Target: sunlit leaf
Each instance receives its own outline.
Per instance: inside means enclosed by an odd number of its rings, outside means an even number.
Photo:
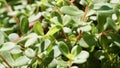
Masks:
[[[33,49],[29,48],[25,50],[24,54],[28,57],[32,58],[35,57],[35,51]]]
[[[71,51],[71,54],[75,56],[79,54],[81,51],[82,50],[80,46],[78,45],[77,45],[73,47]]]
[[[4,43],[5,38],[2,32],[0,30],[0,44]]]
[[[8,51],[12,49],[16,46],[15,43],[9,42],[7,42],[3,44],[2,47],[1,49],[0,47],[0,51]]]
[[[34,44],[37,40],[37,37],[33,37],[33,38],[28,39],[25,44],[25,47],[29,47],[29,46]]]
[[[30,59],[25,56],[23,56],[19,57],[19,58],[15,60],[14,65],[14,66],[19,67],[17,66],[22,66],[26,64],[28,64],[28,63]]]
[[[81,53],[73,59],[73,63],[79,63],[80,64],[86,62],[88,57],[89,57],[89,53],[86,51],[81,51]]]
[[[61,9],[62,12],[69,15],[74,15],[72,16],[76,15],[79,15],[83,13],[81,10],[80,10],[75,6],[63,6]]]
[[[44,35],[43,28],[41,23],[37,21],[34,26],[35,27],[33,27],[35,32],[39,35]]]
[[[45,35],[50,36],[48,35],[53,35],[57,32],[62,28],[61,25],[57,25],[53,27],[47,32],[47,34]]]

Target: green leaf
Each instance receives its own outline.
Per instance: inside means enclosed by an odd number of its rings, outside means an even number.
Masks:
[[[26,49],[24,53],[27,57],[31,58],[35,57],[35,51],[33,49],[29,48],[27,49]]]
[[[0,0],[0,2],[5,2],[5,0]]]
[[[19,67],[20,66],[24,66],[22,65],[28,64],[28,63],[30,59],[25,56],[20,56],[22,57],[17,58],[15,61],[13,66]]]
[[[67,68],[68,64],[69,63],[65,61],[60,57],[58,57],[57,60],[57,67],[62,68]]]
[[[76,6],[64,6],[60,9],[63,13],[74,16],[76,15],[79,15],[83,14],[83,11],[79,10]]]
[[[44,33],[42,25],[39,21],[37,21],[34,26],[33,28],[35,32],[39,35],[44,35]]]
[[[54,60],[48,65],[48,68],[56,68],[57,64],[56,59],[52,59]]]
[[[2,55],[9,64],[12,65],[14,64],[14,58],[13,60],[12,56],[9,51],[8,51],[1,52]]]
[[[8,39],[9,37],[10,41],[12,41],[20,37],[19,36],[17,33],[11,33],[10,35],[9,33]]]
[[[76,63],[81,64],[87,61],[88,56],[89,58],[89,53],[86,51],[81,51],[81,53],[73,59],[73,63]]]
[[[79,4],[80,4],[84,6],[88,4],[86,0],[80,0]]]
[[[0,31],[0,44],[4,43],[5,37],[4,38],[3,32]]]
[[[28,47],[32,45],[37,41],[37,37],[33,37],[29,39],[28,39],[25,44],[25,47]]]
[[[75,56],[76,56],[81,52],[82,48],[78,45],[77,45],[73,47],[71,51],[71,54]]]
[[[118,34],[110,33],[112,34],[107,35],[110,36],[113,43],[115,43],[116,46],[120,47],[120,39],[119,41],[120,35]]]
[[[97,52],[96,50],[95,57],[100,60],[101,60],[105,58],[106,57],[104,51],[100,50],[98,50]]]
[[[65,44],[62,40],[59,44],[59,49],[64,56],[65,54],[66,58],[68,54],[70,54],[69,48],[68,48],[67,44]]]
[[[104,31],[105,27],[104,29],[107,19],[107,17],[111,17],[113,12],[112,10],[104,10],[102,11],[98,11],[97,15],[97,19],[98,23],[97,27],[99,31]]]
[[[29,26],[29,22],[27,17],[23,16],[22,18],[21,16],[20,25],[21,32],[26,33],[27,33]]]
[[[77,29],[80,31],[81,29],[81,31],[85,31],[86,32],[91,30],[93,28],[89,25],[84,25],[86,26],[83,26]]]
[[[112,19],[113,18],[107,17],[107,22],[105,23],[108,23],[110,27],[114,29],[116,32],[118,29],[115,23]]]
[[[16,46],[15,43],[10,42],[6,42],[6,44],[5,42],[0,50],[1,51],[8,51],[12,49]]]
[[[45,2],[48,2],[48,0],[40,0],[44,3]]]
[[[59,46],[55,46],[53,47],[54,51],[54,57],[58,57],[61,53],[58,47]]]
[[[65,15],[64,17],[63,15],[63,24],[64,26],[68,24],[72,19],[69,15]]]
[[[9,52],[12,54],[18,54],[22,52],[21,47],[18,45],[17,45]]]
[[[46,56],[43,60],[42,62],[44,63],[45,67],[47,67],[52,61],[54,57],[54,50],[50,50],[52,51],[47,55]]]
[[[61,25],[57,25],[53,27],[47,32],[46,36],[52,35],[51,36],[53,35],[61,29],[63,27]]]
[[[83,36],[79,41],[80,42],[78,42],[81,47],[87,48],[92,46],[96,44],[96,40],[95,36],[94,36],[89,33],[84,33]]]

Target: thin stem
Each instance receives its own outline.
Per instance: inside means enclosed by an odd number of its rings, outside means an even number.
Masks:
[[[13,67],[8,63],[4,57],[0,54],[0,58],[4,61],[2,62],[5,62],[8,67],[11,68]]]
[[[70,42],[70,40],[64,32],[63,33],[64,37],[66,38],[67,42]]]
[[[13,11],[10,5],[5,1],[5,5],[8,11],[9,12],[13,12]],[[17,24],[20,25],[20,22],[18,18],[16,18],[18,17],[14,15],[13,17]]]
[[[70,5],[72,5],[75,0],[70,0]]]
[[[81,39],[82,38],[82,34],[83,32],[81,30],[79,34],[76,38],[77,41]]]
[[[82,21],[85,21],[86,20],[86,16],[89,8],[88,5],[90,4],[86,5],[84,14],[82,18]]]
[[[84,14],[82,18],[82,22],[83,20],[85,23],[87,13],[89,9],[89,6],[88,8],[89,5],[90,4],[86,5]],[[76,42],[81,39],[82,35],[82,31],[79,31],[81,32],[77,35],[76,40]],[[76,43],[75,42],[75,44],[76,44]]]
[[[42,58],[37,55],[36,54],[36,58],[40,60],[42,60]]]
[[[69,68],[73,67],[72,66],[72,60],[69,60],[68,64]]]

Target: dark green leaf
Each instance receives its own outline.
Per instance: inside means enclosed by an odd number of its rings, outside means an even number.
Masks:
[[[85,33],[81,39],[80,39],[78,43],[79,43],[80,46],[87,48],[96,44],[96,40],[95,36],[94,36],[89,33]]]
[[[27,33],[29,26],[29,22],[27,17],[23,16],[21,19],[20,24],[21,32],[23,33]]]
[[[63,54],[67,57],[68,54],[70,54],[69,48],[68,47],[66,43],[65,45],[65,43],[61,41],[59,44],[59,49],[62,53]]]

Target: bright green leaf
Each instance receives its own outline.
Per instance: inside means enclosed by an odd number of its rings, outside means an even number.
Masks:
[[[44,35],[44,33],[42,25],[39,21],[37,21],[34,26],[33,28],[35,32],[39,35]]]
[[[53,35],[61,29],[63,27],[61,25],[57,25],[53,27],[47,32],[46,36],[52,35],[51,36]]]

